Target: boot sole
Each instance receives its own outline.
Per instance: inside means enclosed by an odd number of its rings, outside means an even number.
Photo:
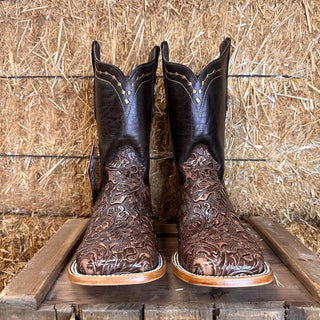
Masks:
[[[225,288],[230,287],[246,287],[259,286],[268,284],[272,282],[274,278],[273,273],[269,265],[265,261],[264,267],[264,271],[261,273],[256,275],[242,276],[206,276],[194,274],[186,270],[180,265],[177,251],[172,256],[171,260],[172,262],[173,270],[176,276],[182,280],[188,283],[195,285],[213,287],[221,287]]]
[[[82,274],[77,271],[78,270],[76,260],[72,261],[69,266],[68,271],[68,277],[71,282],[79,285],[92,286],[107,286],[126,285],[141,284],[150,282],[161,278],[165,274],[166,270],[166,261],[163,255],[159,253],[159,262],[157,267],[153,270],[144,272],[136,273],[119,274],[107,275],[88,275]]]

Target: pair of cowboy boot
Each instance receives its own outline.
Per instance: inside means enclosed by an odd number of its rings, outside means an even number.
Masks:
[[[197,77],[187,66],[169,61],[169,48],[165,41],[161,46],[166,99],[179,182],[178,191],[179,204],[177,217],[178,239],[178,250],[172,257],[173,270],[178,277],[189,283],[208,286],[231,287],[261,285],[272,281],[272,272],[264,259],[260,248],[242,225],[233,211],[223,182],[224,164],[224,138],[227,97],[227,83],[228,65],[231,41],[228,37],[220,46],[220,57],[208,64]],[[149,183],[149,146],[155,94],[156,72],[160,48],[156,45],[151,52],[147,63],[140,65],[127,77],[116,66],[100,61],[100,49],[97,42],[93,42],[92,55],[94,74],[94,106],[99,138],[101,181],[100,191],[95,202],[93,214],[83,240],[76,253],[76,259],[70,266],[69,277],[72,282],[85,285],[116,285],[146,283],[160,278],[166,273],[166,263],[164,258],[158,251],[155,231],[153,227]]]

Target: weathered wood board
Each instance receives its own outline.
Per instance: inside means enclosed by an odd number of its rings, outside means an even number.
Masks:
[[[82,320],[104,320],[108,319],[113,320],[121,320],[125,319],[140,320],[143,315],[143,305],[139,304],[130,304],[120,303],[118,304],[111,304],[107,305],[105,304],[83,305],[79,306],[77,312],[78,318]]]
[[[0,307],[0,319],[3,320],[63,320],[71,320],[74,315],[74,311],[71,305],[43,305],[36,310],[29,308],[9,306],[11,307]]]
[[[320,257],[314,255],[312,251],[307,248],[294,236],[277,224],[271,219],[259,217],[251,217],[249,220],[250,223],[277,255],[281,260],[289,269],[304,285],[318,302],[320,302]]]
[[[196,286],[188,284],[175,277],[172,271],[170,257],[177,247],[177,239],[173,225],[157,227],[159,248],[167,260],[167,274],[162,278],[149,284],[129,286],[97,287],[80,286],[71,283],[67,276],[67,263],[64,261],[64,268],[55,281],[53,280],[46,296],[37,310],[35,302],[34,309],[25,309],[23,296],[14,300],[10,297],[10,293],[15,297],[16,284],[7,286],[5,295],[1,292],[0,311],[0,319],[14,319],[17,314],[23,314],[23,310],[27,310],[29,318],[38,319],[105,319],[213,319],[221,320],[226,319],[319,319],[320,306],[312,295],[305,287],[306,282],[301,282],[298,275],[293,274],[261,237],[262,231],[256,232],[250,226],[246,225],[250,233],[255,237],[262,249],[265,257],[273,269],[276,280],[272,283],[263,287],[241,288],[212,288]],[[86,222],[77,220],[73,222],[73,227],[78,232],[69,232],[70,237],[79,238],[79,230],[83,231]],[[56,235],[57,237],[66,236],[60,229]],[[285,231],[280,225],[276,232],[281,233]],[[75,247],[68,253],[69,261],[74,251]],[[25,277],[32,271],[22,271]],[[15,308],[10,301],[17,301]],[[38,266],[35,270],[40,270],[42,266]],[[69,243],[74,243],[78,241],[74,240]],[[51,241],[47,246],[53,245]],[[5,303],[7,298],[10,303]],[[35,277],[31,274],[30,279]],[[275,223],[265,220],[269,223]]]
[[[281,320],[285,319],[286,314],[287,310],[286,310],[284,301],[274,301],[276,302],[250,303],[219,303],[214,306],[217,311],[216,316],[216,320],[249,320],[253,319],[270,320]]]
[[[12,305],[16,307],[25,307],[38,308],[61,271],[65,266],[70,256],[70,254],[77,244],[80,238],[84,232],[89,219],[80,219],[76,221],[70,218],[48,242],[45,246],[40,249],[39,251],[24,268],[10,283],[0,294],[0,307],[3,305]]]

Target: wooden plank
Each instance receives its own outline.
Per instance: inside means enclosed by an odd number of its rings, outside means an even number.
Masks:
[[[61,305],[57,306],[51,305],[41,306],[38,310],[31,309],[29,308],[25,309],[25,308],[16,307],[11,306],[10,308],[6,307],[0,307],[0,320],[16,320],[21,319],[44,320],[71,320],[73,315],[71,306]]]
[[[213,306],[209,304],[200,304],[187,303],[183,304],[166,305],[154,304],[146,305],[144,311],[144,320],[165,320],[169,319],[182,320],[192,319],[193,320],[213,320]]]
[[[320,307],[317,307],[305,305],[304,306],[291,304],[289,307],[288,318],[286,319],[291,320],[319,320],[320,318]]]
[[[72,219],[67,221],[47,243],[27,264],[24,268],[8,285],[0,294],[0,306],[28,307],[33,308],[38,308],[61,271],[65,266],[74,248],[78,243],[88,223],[88,219]]]
[[[75,316],[74,309],[71,305],[67,304],[57,304],[59,305],[54,305],[54,307],[56,314],[56,320],[68,320],[75,319]]]
[[[247,304],[239,303],[219,303],[215,305],[216,311],[216,320],[281,320],[285,319],[285,303],[280,301],[275,302],[264,302],[263,304],[259,303],[251,303]]]
[[[78,311],[79,319],[84,320],[121,320],[126,319],[139,320],[143,318],[143,304],[122,304],[109,304],[87,305],[78,305]]]
[[[316,256],[312,251],[307,248],[294,236],[277,223],[270,218],[258,217],[250,217],[249,222],[264,239],[287,267],[301,282],[305,287],[312,294],[316,301],[320,302],[320,257]]]
[[[241,303],[245,304],[257,302],[266,303],[269,301],[289,301],[287,302],[296,301],[304,303],[314,302],[312,296],[280,260],[255,231],[250,228],[249,231],[255,238],[258,242],[266,259],[270,264],[277,278],[278,282],[274,281],[273,283],[262,287],[242,288],[212,288],[196,286],[188,284],[180,280],[173,274],[170,260],[172,254],[177,248],[177,238],[171,237],[158,239],[160,252],[163,253],[167,260],[167,273],[163,278],[145,285],[129,286],[99,287],[89,287],[72,284],[68,279],[66,268],[61,274],[52,288],[46,297],[45,303],[52,304],[64,303],[77,304],[111,304],[115,303],[144,304],[147,306],[151,304],[168,305],[190,303],[191,300],[193,304],[232,303]]]

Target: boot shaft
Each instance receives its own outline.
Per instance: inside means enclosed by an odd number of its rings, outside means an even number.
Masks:
[[[94,107],[98,130],[100,155],[101,177],[101,185],[105,184],[108,175],[106,168],[109,162],[113,160],[119,149],[125,146],[129,146],[133,149],[144,168],[143,177],[145,184],[148,184],[149,167],[149,149],[151,125],[153,115],[155,92],[156,74],[159,52],[159,47],[154,47],[149,56],[149,62],[142,64],[135,68],[129,76],[125,76],[119,68],[111,64],[100,61],[100,48],[98,42],[94,41],[92,45],[92,60],[94,72]]]
[[[231,40],[228,37],[220,46],[220,57],[214,60],[205,67],[197,77],[187,66],[169,61],[169,50],[167,42],[163,42],[161,46],[162,52],[164,80],[166,91],[167,108],[169,116],[171,132],[175,158],[179,174],[180,182],[182,184],[185,178],[181,166],[189,157],[193,149],[200,144],[207,146],[211,155],[219,165],[218,172],[218,176],[222,181],[224,170],[224,143],[225,121],[227,106],[227,84],[228,66]]]

